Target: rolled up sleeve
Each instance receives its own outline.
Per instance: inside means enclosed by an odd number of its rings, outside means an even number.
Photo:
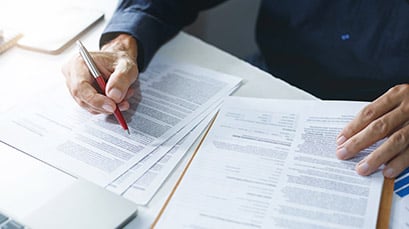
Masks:
[[[100,41],[101,47],[121,33],[131,34],[138,41],[138,53],[137,62],[140,71],[143,71],[147,66],[155,53],[163,44],[174,36],[185,26],[193,22],[201,10],[211,7],[223,1],[219,0],[208,1],[166,0],[121,0],[116,10],[102,34]]]

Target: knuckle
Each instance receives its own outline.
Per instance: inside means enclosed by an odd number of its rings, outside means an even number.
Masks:
[[[360,141],[356,138],[352,138],[349,140],[350,142],[349,146],[350,145],[354,146],[358,144],[359,144]]]
[[[403,91],[407,88],[407,85],[403,84],[399,84],[401,85],[397,85],[393,87],[389,90],[389,92],[394,93],[399,93]]]
[[[370,125],[370,131],[379,135],[385,136],[384,135],[388,134],[389,128],[388,122],[387,124],[384,119],[379,119],[375,121]]]
[[[91,93],[87,93],[82,97],[85,101],[89,102],[93,101],[93,100],[95,96],[95,94]]]
[[[395,96],[385,96],[384,98],[383,96],[383,101],[384,99],[383,103],[384,107],[386,105],[395,103],[395,98],[396,100]]]
[[[401,132],[398,132],[394,134],[389,138],[389,141],[391,141],[391,144],[395,146],[400,146],[405,145],[407,144],[407,140],[408,140],[406,135],[405,134]]]
[[[388,93],[396,93],[400,91],[400,85],[397,85],[393,87],[388,90]]]
[[[370,105],[369,105],[365,107],[364,107],[362,111],[362,120],[366,121],[373,120],[375,117],[375,112],[374,108]]]
[[[85,102],[81,101],[78,102],[79,106],[84,108],[88,106],[87,105]]]
[[[409,84],[400,84],[396,86],[400,89],[400,91],[406,92],[404,93],[409,92]]]
[[[133,79],[136,77],[137,70],[137,66],[135,62],[133,60],[127,59],[125,63],[125,67],[126,66],[123,70],[124,70],[124,73],[128,74],[132,77],[127,77]]]
[[[83,98],[84,100],[84,92],[83,88],[86,88],[86,82],[82,81],[83,82],[75,83],[75,82],[71,84],[71,92],[72,96],[76,97],[77,98]]]
[[[409,92],[409,84],[400,84],[398,85],[397,85],[388,90],[388,93],[393,94],[400,94],[407,95]]]
[[[89,90],[87,90],[89,87],[89,83],[86,81],[81,81],[73,87],[73,94],[77,97],[82,99],[83,100],[87,101],[91,101],[95,95],[96,94]]]
[[[405,101],[407,102],[402,102],[400,106],[399,107],[399,108],[401,112],[401,113],[406,114],[408,114],[409,112],[409,101]]]
[[[88,82],[81,80],[82,81],[75,80],[71,80],[73,81],[67,81],[67,85],[69,86],[70,90],[71,93],[73,97],[78,98],[82,98],[84,93],[83,87],[84,88],[86,88],[88,83]]]
[[[79,96],[81,92],[78,87],[72,87],[70,91],[71,91],[72,96],[76,98],[79,98]]]
[[[359,149],[359,145],[361,142],[360,140],[354,137],[354,138],[349,139],[348,150],[349,151],[351,150],[354,151],[356,150],[354,149],[358,147]]]

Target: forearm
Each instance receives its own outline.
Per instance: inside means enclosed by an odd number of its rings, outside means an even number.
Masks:
[[[114,38],[120,33],[124,33],[132,36],[136,39],[138,46],[138,52],[137,61],[139,69],[143,71],[146,67],[155,53],[159,48],[163,44],[178,33],[183,27],[193,22],[200,11],[206,9],[226,0],[198,0],[194,1],[178,0],[160,0],[152,1],[130,0],[121,0],[113,16],[104,31],[101,38],[100,43],[101,47]]]

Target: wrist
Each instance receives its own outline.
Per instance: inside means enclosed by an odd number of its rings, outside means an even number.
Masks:
[[[104,45],[102,46],[101,51],[116,52],[120,51],[125,52],[129,55],[128,56],[136,61],[137,55],[137,44],[136,39],[132,36],[128,34],[120,34]]]

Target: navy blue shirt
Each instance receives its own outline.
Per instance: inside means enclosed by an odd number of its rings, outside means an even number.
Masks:
[[[323,99],[373,100],[394,85],[408,82],[409,76],[409,2],[405,0],[304,0],[263,0],[260,7],[256,28],[256,40],[270,73],[286,81]],[[219,0],[121,0],[113,16],[101,37],[101,46],[119,33],[129,33],[138,40],[138,63],[140,70],[144,69],[160,46],[179,32],[182,28],[195,20],[199,12],[225,1]]]

